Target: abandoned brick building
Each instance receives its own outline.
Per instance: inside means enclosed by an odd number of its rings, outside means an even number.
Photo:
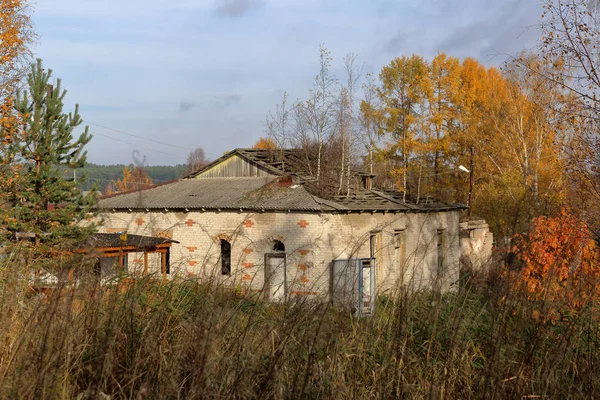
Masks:
[[[121,232],[174,239],[170,256],[169,274],[202,279],[217,279],[224,284],[264,292],[269,298],[277,300],[297,296],[327,296],[332,290],[332,268],[336,260],[359,259],[374,259],[374,283],[379,294],[401,288],[416,290],[433,287],[443,291],[451,288],[459,279],[460,241],[459,224],[461,205],[425,200],[403,202],[402,193],[372,189],[371,175],[354,173],[353,189],[349,195],[318,196],[315,182],[306,171],[301,155],[291,150],[270,150],[236,149],[183,179],[138,191],[113,195],[100,199],[98,206],[103,225],[101,232],[112,233]],[[137,260],[130,258],[129,273],[135,273]],[[151,263],[160,274],[160,262]]]

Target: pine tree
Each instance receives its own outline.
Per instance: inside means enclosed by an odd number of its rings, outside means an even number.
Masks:
[[[43,69],[42,62],[39,58],[32,66],[27,79],[28,89],[23,92],[17,91],[14,103],[16,112],[22,122],[22,126],[17,145],[17,162],[24,166],[20,176],[13,187],[9,196],[12,216],[8,229],[13,232],[35,232],[35,243],[64,247],[77,243],[93,230],[93,226],[83,227],[77,223],[90,215],[94,201],[94,191],[84,196],[79,187],[81,179],[76,182],[71,176],[65,176],[65,167],[71,169],[84,167],[86,160],[86,152],[83,148],[91,139],[87,126],[77,139],[72,138],[74,129],[82,123],[77,104],[73,113],[63,113],[63,103],[66,93],[61,86],[61,80],[57,79],[54,85],[50,84],[52,71]]]

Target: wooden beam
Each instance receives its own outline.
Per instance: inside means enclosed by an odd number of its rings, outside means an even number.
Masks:
[[[166,280],[166,262],[167,260],[166,251],[162,252],[161,253],[161,274],[163,278],[163,280]]]

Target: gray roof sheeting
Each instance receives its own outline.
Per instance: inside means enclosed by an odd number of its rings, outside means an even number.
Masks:
[[[179,181],[150,188],[135,192],[118,194],[100,199],[97,208],[104,209],[230,209],[283,210],[323,211],[324,209],[306,189],[300,185],[293,187],[282,187],[272,178],[206,178],[204,179],[183,179]]]

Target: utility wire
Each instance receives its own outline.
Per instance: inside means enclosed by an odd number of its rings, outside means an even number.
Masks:
[[[106,135],[98,132],[94,132],[90,131],[93,135],[97,135],[105,137],[114,140],[127,144],[135,146],[159,153],[176,157],[178,157],[177,155],[159,150],[154,149],[141,145],[134,143],[129,142],[121,139]]]
[[[134,137],[144,140],[171,147],[183,150],[189,151],[189,149],[184,147],[175,145],[168,143],[146,138],[142,136],[123,131],[98,124],[85,120],[84,122],[87,124],[95,126],[112,131],[119,133],[120,133]]]

